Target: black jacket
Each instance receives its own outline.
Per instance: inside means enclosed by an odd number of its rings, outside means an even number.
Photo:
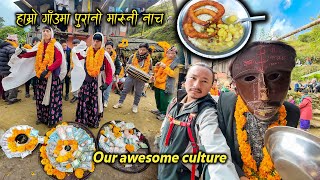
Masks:
[[[114,61],[115,69],[115,75],[119,75],[121,71],[121,63],[118,57],[118,55],[117,55]],[[111,57],[112,53],[112,51],[110,54]]]
[[[15,48],[9,43],[5,41],[1,41],[3,42],[0,42],[0,76],[6,76],[10,74],[10,66],[9,68],[8,63],[11,57],[15,52]]]
[[[67,49],[64,51],[66,56],[67,66],[67,70],[69,73],[70,70],[71,61],[70,63],[71,60],[70,56],[71,54],[71,50],[68,46]]]
[[[233,162],[236,168],[239,177],[244,176],[244,173],[242,169],[243,163],[239,149],[239,146],[238,141],[235,141],[236,137],[236,125],[234,117],[235,106],[237,98],[235,94],[231,92],[226,92],[228,93],[223,93],[220,95],[217,108],[218,112],[218,116],[219,126],[226,139],[227,143],[230,148]],[[284,102],[285,107],[287,112],[287,116],[286,118],[287,122],[287,126],[296,127],[297,127],[299,120],[300,115],[300,111],[298,107],[288,102]]]
[[[115,75],[119,75],[121,71],[121,65],[120,61],[118,57],[117,56],[114,62],[115,68]]]

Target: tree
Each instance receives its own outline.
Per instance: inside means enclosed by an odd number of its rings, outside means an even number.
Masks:
[[[298,38],[301,42],[312,42],[314,39],[308,34],[310,33],[304,33],[306,34],[299,35]]]
[[[3,17],[0,17],[0,27],[1,29],[4,25],[5,19],[4,21]]]
[[[320,41],[320,24],[310,27],[311,31],[303,33],[298,36],[298,40],[287,40],[286,42],[293,46],[296,50],[297,54],[297,56],[304,64],[304,60],[308,57],[311,57],[313,63],[320,63],[320,45],[319,47]],[[311,20],[316,20],[313,18],[311,18]],[[319,15],[318,18],[320,18]]]
[[[0,39],[4,39],[3,40],[7,38],[8,34],[17,34],[19,39],[19,43],[25,43],[26,41],[26,37],[27,33],[24,29],[24,28],[13,26],[5,26],[0,29]]]

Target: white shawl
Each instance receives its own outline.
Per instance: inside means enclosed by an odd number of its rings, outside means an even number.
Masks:
[[[21,86],[36,75],[35,70],[35,61],[36,57],[26,58],[21,58],[17,57],[21,51],[21,49],[17,48],[15,52],[12,56],[8,64],[11,68],[10,71],[11,73],[6,77],[2,80],[2,84],[5,91]],[[61,69],[59,77],[61,81],[64,79],[67,73],[67,69],[66,58],[62,47],[60,43],[59,42],[55,42],[54,46],[59,50],[62,56],[62,63],[60,66]],[[50,95],[51,86],[52,80],[52,73],[51,73],[48,79],[47,84],[45,95],[42,104],[45,105],[49,105]],[[38,50],[38,44],[31,49],[26,51],[29,52],[34,52]],[[52,39],[53,37],[53,32],[51,29],[52,33]]]

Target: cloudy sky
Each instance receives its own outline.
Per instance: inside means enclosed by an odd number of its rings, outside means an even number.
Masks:
[[[0,16],[4,18],[5,22],[5,25],[15,25],[15,12],[19,12],[20,10],[16,4],[13,3],[18,0],[1,0],[0,3]]]
[[[320,13],[320,4],[319,0],[246,0],[243,2],[246,2],[253,13],[266,12],[268,15],[269,21],[263,24],[259,23],[258,29],[255,33],[256,36],[259,36],[261,29],[264,29],[264,31],[268,31],[271,35],[275,35],[280,36],[288,33],[302,26],[311,22],[311,17],[316,18]]]
[[[320,0],[241,0],[248,5],[253,15],[265,13],[269,16],[269,21],[264,23],[260,23],[257,27],[257,31],[253,33],[255,39],[259,39],[260,33],[263,28],[265,32],[267,32],[271,35],[275,35],[280,36],[289,33],[291,31],[311,22],[311,17],[317,17],[320,13]],[[4,17],[5,21],[5,25],[15,25],[15,12],[19,12],[21,10],[13,2],[17,0],[0,0],[0,16]]]

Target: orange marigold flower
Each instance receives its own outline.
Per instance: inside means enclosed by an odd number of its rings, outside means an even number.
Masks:
[[[46,173],[48,174],[46,175],[51,175],[49,176],[53,175],[53,169],[48,169]]]
[[[49,160],[47,159],[42,159],[41,162],[42,166],[43,165],[49,164]]]
[[[57,179],[61,180],[65,178],[66,177],[66,173],[64,172],[60,172],[56,174]]]
[[[75,176],[79,179],[83,177],[84,173],[83,169],[78,168],[78,169],[75,170]]]
[[[50,169],[52,169],[52,165],[50,164],[46,164],[44,167],[44,169],[46,172]]]
[[[26,150],[32,151],[35,147],[35,145],[33,144],[27,144],[26,146]]]
[[[131,134],[133,134],[134,133],[133,129],[130,129],[129,132]]]
[[[19,145],[21,146],[17,146],[17,151],[20,152],[24,152],[26,149],[25,145]]]
[[[119,133],[121,129],[120,128],[115,126],[113,129],[113,133]]]
[[[120,132],[116,133],[114,133],[114,135],[117,139],[118,138],[122,136],[122,133]]]
[[[92,166],[91,170],[88,171],[90,172],[94,172],[95,168],[95,166],[93,162],[92,161]]]
[[[127,151],[131,153],[132,152],[134,151],[134,146],[131,144],[127,144],[125,147]]]

